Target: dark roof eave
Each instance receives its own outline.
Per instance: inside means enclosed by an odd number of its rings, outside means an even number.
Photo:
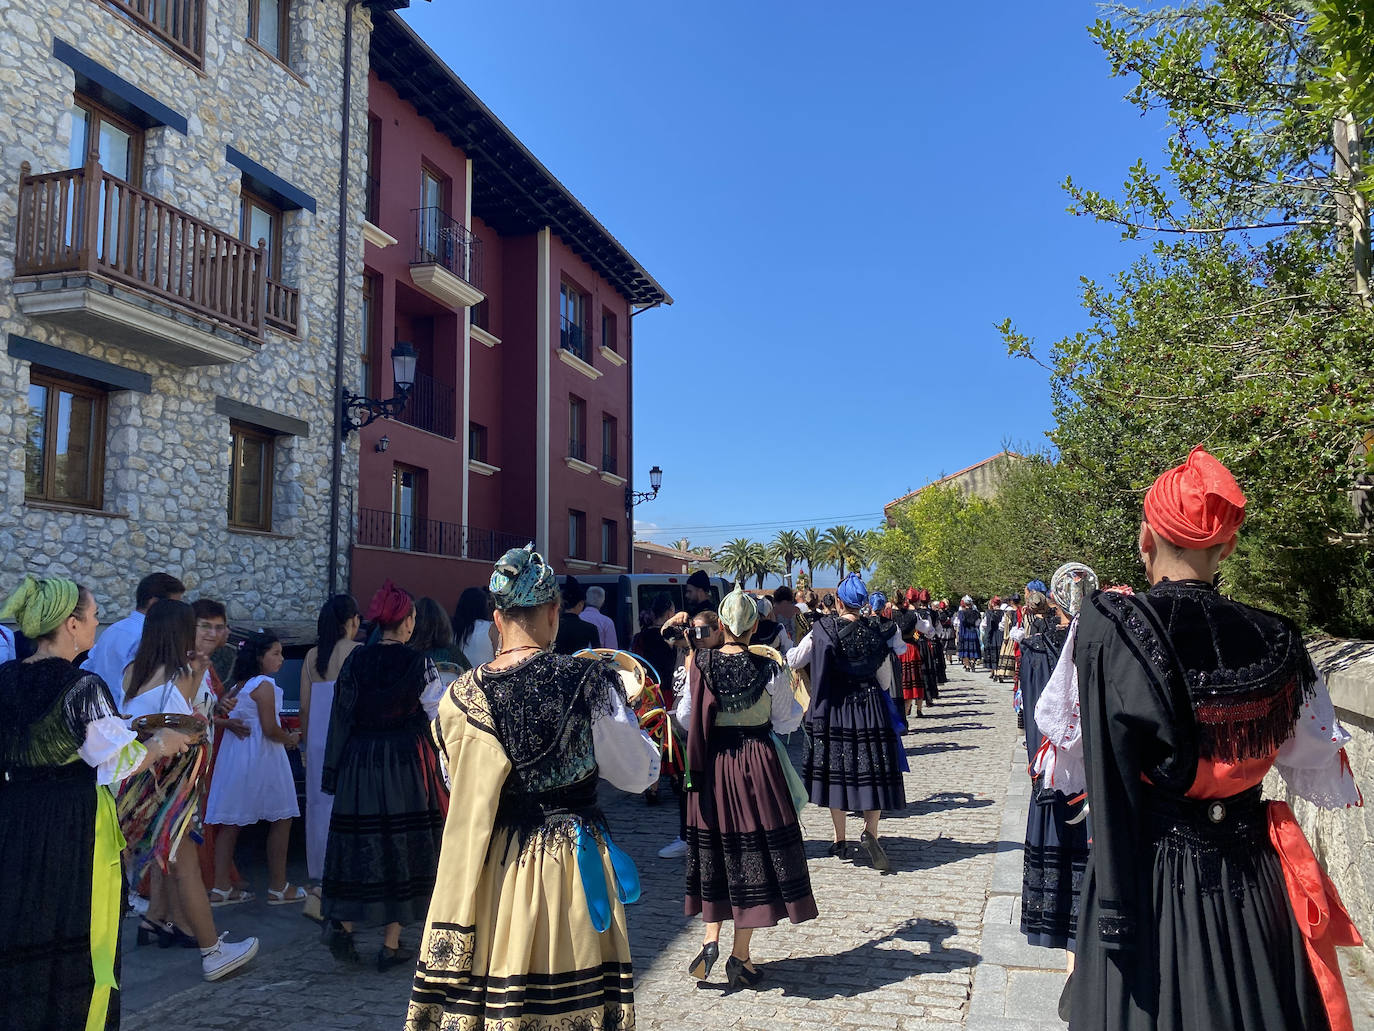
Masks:
[[[399,16],[387,10],[375,13],[370,52],[372,69],[473,161],[473,213],[502,235],[519,235],[550,227],[579,255],[638,307],[673,303],[672,297],[558,179],[552,174]]]

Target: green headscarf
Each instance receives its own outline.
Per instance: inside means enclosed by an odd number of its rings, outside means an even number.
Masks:
[[[758,609],[753,597],[743,591],[737,584],[735,588],[722,602],[719,611],[721,621],[735,637],[741,637],[759,621]]]
[[[40,638],[51,632],[76,610],[80,596],[80,588],[74,581],[63,578],[36,578],[27,574],[20,585],[5,602],[0,612],[0,618],[15,620],[24,635],[32,639]]]

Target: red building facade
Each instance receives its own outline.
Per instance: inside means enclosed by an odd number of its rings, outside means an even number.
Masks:
[[[376,421],[360,431],[358,514],[352,558],[352,592],[364,601],[386,577],[451,609],[463,587],[486,583],[493,560],[507,548],[532,541],[564,572],[621,572],[632,565],[632,529],[624,501],[632,470],[632,312],[672,301],[654,280],[396,15],[378,11],[371,44],[369,174],[364,293],[366,330],[360,348],[359,392],[378,399],[394,396],[390,355],[397,341],[410,342],[418,353],[415,384],[398,419]]]

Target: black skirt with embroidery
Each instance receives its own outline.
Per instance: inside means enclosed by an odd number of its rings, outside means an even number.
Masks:
[[[739,928],[767,927],[785,918],[796,924],[817,917],[817,906],[811,890],[804,844],[796,810],[768,727],[717,727],[710,732],[710,772],[699,789],[688,793],[685,915],[701,914],[706,922],[733,921]]]
[[[805,724],[802,776],[813,804],[850,811],[901,810],[906,804],[901,759],[902,744],[891,724],[882,689],[875,681],[865,688],[850,692],[831,705],[825,724],[818,729],[810,719]]]

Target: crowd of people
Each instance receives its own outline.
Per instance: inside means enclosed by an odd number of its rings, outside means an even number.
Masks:
[[[683,913],[702,917],[702,945],[684,973],[707,982],[720,958],[724,923],[734,925],[723,976],[737,990],[767,981],[750,948],[759,929],[818,918],[800,818],[809,803],[830,812],[830,858],[889,872],[880,819],[905,809],[906,735],[940,698],[950,659],[1011,684],[1034,782],[1026,829],[1021,929],[1031,943],[1065,949],[1070,974],[1060,1006],[1072,1028],[1180,1031],[1282,1027],[1352,1028],[1334,948],[1360,939],[1286,805],[1260,801],[1260,780],[1276,767],[1297,793],[1325,807],[1362,805],[1330,698],[1291,621],[1227,600],[1214,585],[1245,517],[1245,495],[1222,465],[1200,448],[1147,492],[1138,544],[1150,592],[1101,586],[1090,568],[1072,561],[981,609],[968,594],[954,606],[914,586],[885,597],[851,573],[829,594],[782,587],[758,598],[737,587],[717,602],[704,572],[691,575],[678,612],[669,596],[651,599],[626,654],[600,591],[557,573],[531,546],[505,553],[484,588],[465,590],[453,614],[387,581],[363,611],[348,594],[326,599],[302,670],[299,726],[283,716],[282,643],[270,630],[251,631],[231,650],[224,602],[184,599],[185,585],[165,572],[144,577],[132,612],[98,636],[98,600],[71,579],[26,577],[0,611],[20,631],[0,638],[14,653],[0,668],[0,859],[9,881],[0,898],[0,1017],[5,1028],[118,1027],[119,924],[128,895],[145,899],[137,944],[199,948],[204,977],[214,981],[253,960],[257,939],[229,940],[215,928],[215,909],[255,897],[234,863],[241,828],[266,823],[267,904],[302,905],[322,922],[324,944],[340,964],[361,964],[353,933],[360,924],[384,929],[375,967],[415,966],[406,1027],[633,1027],[633,969],[624,906],[639,897],[639,876],[597,803],[599,780],[655,803],[663,775],[679,800],[679,835],[659,855],[684,859]],[[299,811],[288,751],[304,755],[308,885],[288,881],[287,844]],[[802,731],[800,770],[782,737]],[[420,925],[418,949],[402,944],[403,928]],[[857,843],[849,842],[849,816],[862,819]]]

